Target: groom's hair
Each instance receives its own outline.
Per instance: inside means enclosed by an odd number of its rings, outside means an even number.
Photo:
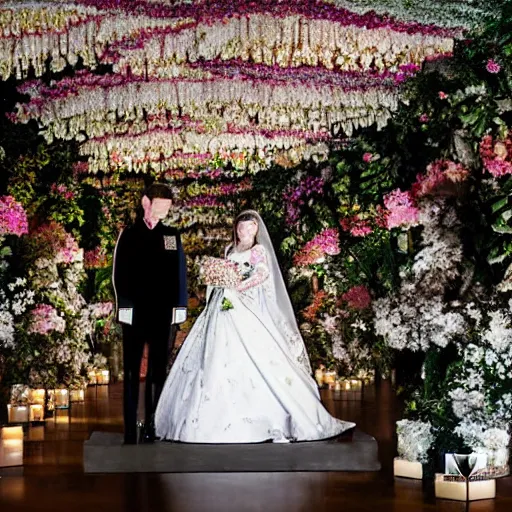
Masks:
[[[164,199],[169,199],[171,200],[175,197],[171,189],[168,185],[161,183],[153,183],[146,188],[141,196],[147,196],[152,202],[154,198]]]

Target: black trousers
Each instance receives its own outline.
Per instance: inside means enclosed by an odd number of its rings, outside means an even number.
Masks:
[[[137,435],[137,418],[141,363],[145,344],[148,343],[148,364],[145,391],[145,422],[149,423],[153,418],[167,375],[167,366],[169,358],[170,348],[174,343],[178,327],[174,325],[156,332],[151,332],[142,328],[123,324],[123,351],[124,373],[124,410],[125,442],[135,442]]]

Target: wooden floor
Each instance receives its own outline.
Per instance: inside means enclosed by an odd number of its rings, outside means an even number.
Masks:
[[[394,480],[392,474],[392,461],[394,454],[394,423],[400,414],[400,407],[388,383],[384,381],[380,386],[367,389],[361,401],[334,400],[332,395],[324,392],[324,400],[330,412],[344,419],[357,422],[359,427],[378,439],[383,470],[378,473],[285,473],[84,475],[82,469],[82,443],[93,430],[122,431],[121,402],[122,386],[89,388],[86,403],[74,407],[69,422],[62,418],[47,421],[46,426],[31,431],[25,445],[25,464],[22,475],[19,470],[0,470],[0,512],[32,511],[101,512],[133,511],[144,512],[182,511],[243,512],[261,511],[268,512],[373,511],[377,512],[454,511],[488,512],[493,511],[512,512],[512,478],[498,480],[497,499],[471,503],[467,509],[464,503],[436,500],[432,495],[432,489],[418,481]]]

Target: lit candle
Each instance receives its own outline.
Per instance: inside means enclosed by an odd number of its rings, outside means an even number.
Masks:
[[[345,381],[345,390],[349,390],[351,389],[351,385],[350,381],[346,380],[348,381]]]
[[[340,380],[336,380],[334,388],[335,391],[341,391],[341,382]]]
[[[88,372],[88,374],[89,384],[94,385],[98,384],[97,383],[97,374],[95,370]]]
[[[39,404],[34,404],[30,405],[30,421],[33,421],[38,422],[43,421],[44,417],[44,410],[43,405]]]

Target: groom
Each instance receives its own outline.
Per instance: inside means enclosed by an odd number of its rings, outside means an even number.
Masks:
[[[167,217],[172,203],[172,191],[165,184],[152,184],[144,191],[141,202],[142,210],[135,222],[121,232],[114,251],[113,283],[116,296],[118,321],[122,324],[123,335],[125,444],[137,444],[137,417],[140,369],[144,346],[147,342],[149,348],[145,395],[145,424],[142,436],[143,443],[155,441],[154,413],[165,382],[170,345],[174,344],[178,324],[186,320],[187,310],[186,263],[179,233],[177,229],[163,225],[160,221]]]

